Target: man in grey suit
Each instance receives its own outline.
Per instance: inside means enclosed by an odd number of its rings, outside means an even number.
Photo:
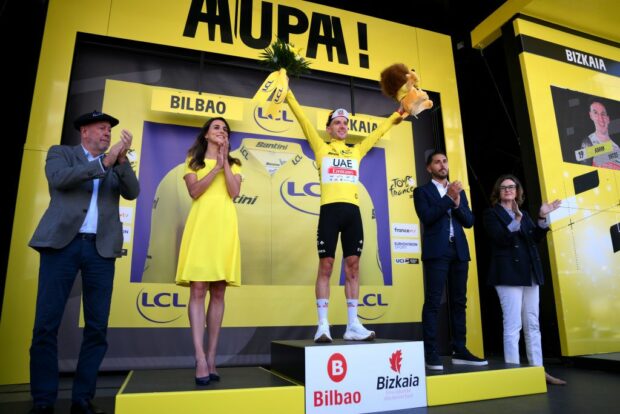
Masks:
[[[115,259],[121,256],[123,236],[119,213],[119,196],[132,201],[139,195],[139,183],[127,157],[133,134],[123,129],[119,142],[110,147],[111,129],[120,122],[106,113],[96,111],[82,115],[73,124],[80,132],[81,144],[76,146],[56,145],[49,148],[45,168],[50,196],[50,203],[31,239],[29,245],[40,253],[40,266],[35,318],[30,355],[31,392],[34,404],[31,413],[53,413],[58,390],[57,332],[72,287],[79,270],[82,278],[83,304],[85,324],[80,352],[73,385],[71,414],[102,412],[91,403],[95,393],[97,374],[107,348],[106,334],[112,293]]]

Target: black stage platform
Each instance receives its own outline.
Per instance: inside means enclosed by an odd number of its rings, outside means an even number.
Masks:
[[[376,339],[372,342],[366,341],[347,341],[340,339],[336,339],[331,343],[316,343],[312,340],[280,340],[271,342],[271,370],[281,374],[301,384],[305,383],[305,348],[310,347],[345,346],[356,346],[374,344],[413,342],[411,341],[380,339]]]
[[[585,355],[571,358],[571,361],[578,367],[603,370],[613,372],[620,373],[620,353],[608,353],[604,354]]]
[[[212,381],[206,386],[195,386],[194,377],[195,373],[194,369],[173,369],[132,371],[122,392],[126,394],[138,393],[171,392],[205,390],[223,390],[272,387],[285,387],[295,385],[273,374],[267,370],[256,367],[240,367],[238,368],[221,368],[217,371],[221,377],[221,381]]]

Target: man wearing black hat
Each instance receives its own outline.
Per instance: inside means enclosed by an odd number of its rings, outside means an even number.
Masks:
[[[30,355],[31,394],[35,405],[30,413],[53,413],[58,387],[57,334],[67,300],[78,271],[81,271],[85,327],[73,386],[71,413],[101,413],[91,402],[95,393],[97,374],[107,348],[106,334],[109,315],[116,258],[121,256],[123,237],[122,225],[119,218],[119,196],[132,201],[139,195],[139,183],[126,155],[131,145],[132,133],[123,129],[119,142],[111,146],[111,129],[120,122],[115,118],[102,112],[94,111],[78,117],[73,124],[81,135],[81,144],[76,146],[56,145],[49,148],[45,168],[50,195],[50,203],[28,245],[40,252],[39,280],[35,318]]]

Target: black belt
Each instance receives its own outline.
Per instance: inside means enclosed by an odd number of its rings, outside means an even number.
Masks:
[[[78,233],[76,237],[83,240],[94,241],[96,240],[96,234],[92,233]]]

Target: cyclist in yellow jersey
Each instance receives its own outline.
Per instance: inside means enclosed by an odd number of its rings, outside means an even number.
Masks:
[[[401,120],[402,111],[395,112],[373,132],[360,143],[350,146],[345,143],[348,132],[349,113],[344,109],[336,109],[329,114],[326,125],[326,130],[332,139],[329,143],[324,142],[303,112],[293,93],[289,90],[286,100],[295,115],[314,153],[319,172],[321,193],[321,204],[317,234],[317,245],[319,256],[319,264],[315,289],[318,315],[318,328],[314,338],[315,342],[332,342],[327,315],[330,290],[330,279],[333,268],[336,245],[340,233],[345,265],[345,291],[348,313],[348,322],[344,336],[344,340],[374,340],[375,332],[368,330],[357,319],[357,310],[359,294],[359,263],[363,245],[363,230],[359,206],[358,186],[359,176],[359,165],[362,159],[384,133]]]

